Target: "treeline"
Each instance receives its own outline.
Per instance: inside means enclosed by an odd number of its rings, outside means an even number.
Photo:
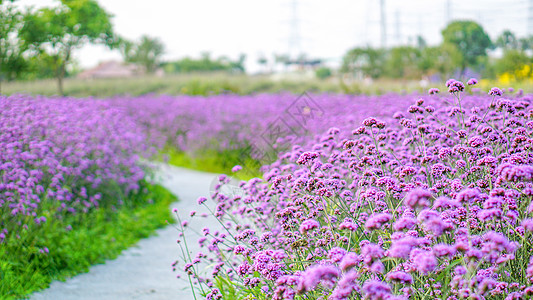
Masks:
[[[436,76],[442,79],[463,75],[467,72],[474,72],[485,78],[495,78],[501,76],[505,76],[518,80],[524,79],[532,76],[532,63],[533,37],[518,38],[511,31],[506,30],[493,41],[481,26],[474,21],[453,21],[442,32],[443,43],[436,46],[428,46],[422,37],[418,37],[417,46],[401,46],[384,49],[367,47],[351,49],[345,54],[340,72],[352,75],[357,78],[378,78],[382,77],[393,78],[415,79]],[[496,54],[499,50],[503,54],[498,58],[487,55],[491,52]]]
[[[161,66],[166,73],[179,73],[202,72],[219,72],[241,73],[245,72],[245,66],[244,66],[246,55],[241,54],[237,60],[232,60],[227,57],[212,58],[209,53],[202,53],[201,58],[197,59],[187,57],[179,60],[166,62],[162,63]]]

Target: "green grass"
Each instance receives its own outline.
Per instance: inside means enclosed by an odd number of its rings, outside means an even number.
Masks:
[[[168,148],[165,153],[168,157],[168,164],[206,172],[231,175],[242,180],[247,180],[256,177],[262,178],[262,174],[259,169],[261,165],[258,161],[252,159],[240,149],[220,151],[210,150],[197,151],[193,155],[186,152],[176,150],[172,148]],[[234,173],[230,170],[236,165],[240,165],[244,168],[241,171]]]
[[[27,229],[22,231],[20,239],[12,238],[5,241],[0,248],[0,299],[14,299],[24,297],[35,291],[46,288],[54,280],[63,280],[81,272],[87,272],[90,266],[116,257],[125,249],[135,244],[138,240],[149,236],[157,229],[173,221],[169,205],[177,199],[162,186],[144,183],[143,192],[130,195],[126,204],[118,208],[110,207],[98,209],[90,213],[67,216],[60,218],[48,217],[46,222],[40,226],[30,222],[25,224],[33,224]],[[54,211],[53,203],[42,210]],[[39,252],[45,247],[49,249],[49,254]],[[66,229],[68,225],[72,226],[71,230]]]

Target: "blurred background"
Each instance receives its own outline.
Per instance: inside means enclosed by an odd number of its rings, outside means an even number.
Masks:
[[[471,77],[481,79],[481,89],[493,86],[533,88],[533,0],[474,0],[470,1],[446,0],[425,1],[421,0],[337,0],[326,3],[316,0],[283,0],[263,1],[227,0],[174,1],[170,0],[145,1],[93,0],[2,0],[1,4],[0,53],[0,81],[2,93],[63,94],[74,96],[107,96],[127,94],[135,95],[151,93],[204,95],[222,93],[250,94],[255,92],[302,91],[381,94],[388,91],[401,92],[423,91],[452,77],[465,80]]]

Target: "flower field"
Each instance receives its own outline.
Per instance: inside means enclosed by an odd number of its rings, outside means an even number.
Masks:
[[[264,177],[240,182],[241,193],[230,194],[217,192],[210,196],[216,205],[213,213],[220,221],[220,228],[204,228],[198,241],[205,251],[186,256],[178,261],[178,269],[191,279],[198,295],[211,299],[527,299],[533,296],[533,155],[533,111],[530,107],[532,98],[519,92],[492,89],[487,93],[469,93],[477,81],[473,79],[466,84],[453,80],[447,81],[445,93],[432,88],[426,96],[383,96],[380,105],[365,97],[326,96],[316,101],[323,107],[324,117],[310,120],[308,135],[297,137],[289,150],[280,152],[276,161],[264,167]],[[258,115],[242,115],[243,124],[253,124]],[[218,190],[230,183],[230,176],[219,177]],[[204,136],[219,135],[223,130],[209,128]],[[281,103],[267,101],[275,115]],[[181,220],[181,232],[188,231],[188,220]],[[199,198],[198,205],[207,205],[207,198]],[[331,127],[317,135],[324,125]],[[186,253],[187,243],[179,243]],[[245,103],[253,108],[261,104]],[[191,218],[202,218],[191,212]]]
[[[0,271],[2,297],[18,297],[47,286],[52,279],[64,278],[84,270],[91,264],[113,256],[169,219],[168,206],[173,199],[167,192],[144,179],[152,173],[148,162],[167,152],[210,155],[225,168],[236,165],[233,176],[247,179],[261,168],[262,177],[240,182],[238,193],[228,194],[221,191],[232,182],[231,176],[221,175],[210,200],[199,198],[197,204],[212,207],[221,227],[202,229],[198,242],[205,250],[179,258],[175,265],[184,280],[190,279],[199,299],[413,299],[437,298],[456,299],[526,299],[533,295],[533,182],[533,122],[532,97],[519,91],[494,89],[482,92],[473,88],[477,81],[460,82],[451,79],[441,93],[432,88],[427,95],[406,95],[358,96],[331,94],[309,95],[278,94],[191,96],[159,96],[117,97],[106,99],[15,96],[0,98],[0,173]],[[180,220],[180,237],[189,229],[189,220]],[[187,254],[186,242],[178,243]],[[191,211],[190,218],[203,218]]]
[[[152,147],[146,145],[146,135],[134,121],[108,102],[86,99],[53,98],[14,96],[9,98],[0,97],[0,282],[0,299],[17,298],[48,285],[52,278],[61,278],[84,270],[90,265],[116,255],[139,238],[146,236],[154,229],[163,225],[169,219],[168,206],[175,199],[166,191],[143,180],[149,170],[139,164],[139,156],[151,156]],[[135,220],[133,215],[144,216],[142,221]]]

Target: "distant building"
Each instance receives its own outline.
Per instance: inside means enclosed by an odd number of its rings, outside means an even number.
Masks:
[[[91,69],[86,70],[78,74],[77,77],[81,79],[111,78],[127,78],[146,74],[143,67],[134,64],[130,64],[124,63],[117,61],[109,61],[101,63],[97,66]]]

